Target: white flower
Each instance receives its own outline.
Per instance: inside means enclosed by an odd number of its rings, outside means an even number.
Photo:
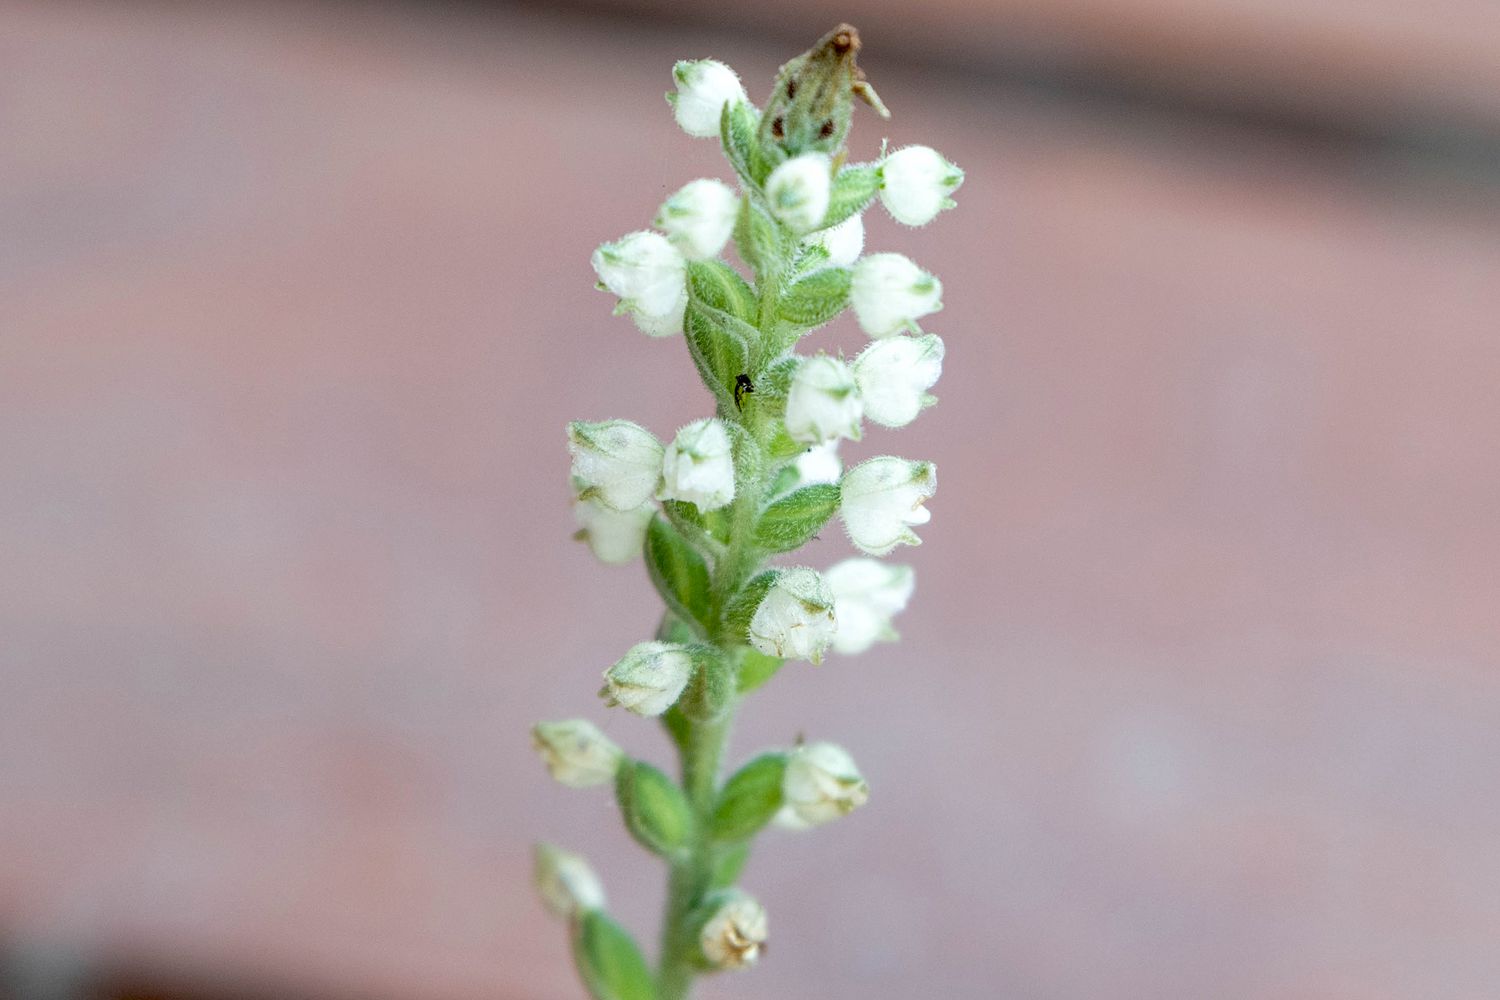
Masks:
[[[651,231],[638,231],[627,235],[614,243],[603,244],[594,252],[591,262],[603,285],[621,300],[616,312],[630,312],[642,331],[652,336],[664,336],[680,332],[686,303],[686,260],[678,249],[662,235]]]
[[[799,747],[789,755],[782,785],[784,806],[775,819],[778,825],[795,829],[801,829],[826,823],[841,817],[868,800],[868,787],[848,752],[836,744],[821,742]]]
[[[822,444],[814,446],[804,451],[795,459],[793,464],[798,476],[798,485],[808,485],[825,483],[830,484],[838,483],[842,474],[842,463],[838,455],[838,438]]]
[[[616,565],[628,563],[641,554],[647,527],[656,508],[654,503],[648,500],[633,510],[622,512],[614,510],[595,497],[575,501],[574,512],[579,529],[574,537],[587,543],[595,557],[604,563]]]
[[[928,146],[907,146],[888,155],[880,166],[882,183],[879,197],[893,219],[910,226],[921,226],[930,222],[944,209],[952,208],[955,204],[950,196],[964,181],[964,172]]]
[[[825,354],[803,360],[798,366],[791,381],[786,401],[785,422],[788,434],[797,442],[815,444],[843,437],[859,441],[863,406],[853,371],[841,360]]]
[[[663,447],[649,431],[627,420],[616,419],[597,423],[572,421],[567,428],[569,447],[572,457],[571,471],[581,499],[596,498],[609,508],[622,513],[637,510],[652,497],[660,480],[664,451]]]
[[[659,716],[676,702],[692,675],[694,667],[691,655],[680,645],[657,641],[650,641],[636,645],[619,661],[604,672],[605,686],[601,692],[609,706],[619,706],[644,716]]]
[[[843,561],[827,570],[824,576],[833,594],[838,627],[833,643],[834,650],[847,656],[863,652],[877,641],[889,642],[899,638],[891,625],[891,618],[906,607],[914,588],[914,573],[910,566],[894,565],[867,558],[854,558]]]
[[[805,233],[819,228],[828,211],[831,186],[831,160],[824,153],[805,153],[783,162],[772,171],[765,184],[765,193],[772,214],[794,232]]]
[[[669,241],[689,260],[706,260],[718,256],[730,237],[739,211],[739,198],[732,188],[717,179],[698,179],[686,185],[663,203],[654,224],[665,232]]]
[[[850,298],[859,325],[870,336],[876,338],[888,337],[904,329],[919,332],[915,319],[941,309],[941,282],[904,256],[896,253],[879,253],[864,257],[853,267]]]
[[[730,67],[715,59],[677,61],[673,69],[673,75],[678,91],[666,94],[668,102],[672,104],[677,122],[691,137],[707,138],[719,136],[722,110],[726,102],[747,102],[747,95],[738,77]]]
[[[868,555],[884,556],[900,544],[920,545],[920,540],[910,527],[930,521],[930,513],[922,504],[934,494],[936,487],[935,465],[928,462],[913,462],[891,456],[884,456],[867,460],[846,473],[841,482],[840,514],[853,544]]]
[[[760,904],[749,896],[736,890],[726,894],[727,898],[706,921],[699,935],[699,941],[703,954],[716,969],[742,968],[754,963],[768,936],[768,922],[766,912]]]
[[[705,418],[683,427],[666,451],[663,460],[660,499],[673,499],[693,503],[702,511],[711,511],[727,505],[734,499],[735,491],[732,445],[724,424],[716,418]]]
[[[944,343],[935,334],[917,337],[895,336],[874,341],[857,357],[852,367],[867,417],[878,424],[894,428],[908,425],[924,407],[936,401],[927,392],[940,377],[944,355]]]
[[[596,786],[612,781],[622,759],[622,751],[589,721],[581,719],[537,723],[532,730],[534,748],[539,753],[553,778],[564,785],[577,788]]]
[[[854,214],[839,224],[815,233],[808,237],[805,242],[822,246],[828,253],[830,266],[849,267],[857,260],[863,250],[865,239],[865,228],[861,214]]]
[[[603,909],[606,903],[602,886],[596,874],[583,857],[547,844],[537,844],[535,850],[534,879],[538,892],[547,908],[556,916],[566,919],[572,919],[589,911]]]
[[[819,664],[837,629],[832,592],[817,571],[804,567],[794,567],[781,571],[752,615],[748,630],[749,644],[762,653],[782,658],[803,659]]]

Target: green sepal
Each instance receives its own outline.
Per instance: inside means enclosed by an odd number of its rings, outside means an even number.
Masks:
[[[778,303],[778,318],[805,331],[826,323],[843,311],[848,304],[852,273],[847,268],[827,267],[811,273],[788,288]]]
[[[758,279],[780,267],[782,252],[782,236],[779,226],[758,203],[746,195],[742,200],[740,212],[735,225],[733,236],[740,257],[754,272]]]
[[[751,692],[762,686],[772,678],[784,664],[784,660],[748,647],[741,647],[737,675],[738,691],[742,696]]]
[[[627,829],[635,840],[652,852],[665,857],[675,857],[685,850],[692,836],[693,822],[692,810],[683,792],[666,774],[644,761],[626,760],[620,766],[616,775],[616,796]]]
[[[688,278],[690,295],[698,301],[729,314],[748,324],[754,324],[757,318],[757,300],[754,292],[739,273],[723,261],[688,261]]]
[[[711,722],[721,718],[735,697],[737,687],[734,664],[715,646],[702,643],[688,645],[687,650],[693,659],[695,668],[691,679],[677,702],[684,718],[697,722]]]
[[[724,618],[726,633],[734,642],[747,642],[750,622],[756,610],[780,574],[780,570],[770,569],[759,574],[747,582],[732,598],[725,609]]]
[[[704,628],[709,627],[711,614],[710,602],[711,588],[709,573],[705,560],[661,514],[655,514],[648,526],[644,551],[646,565],[651,581],[671,612],[684,621],[697,623]]]
[[[778,422],[767,445],[767,456],[774,461],[780,461],[796,457],[807,450],[807,445],[792,438],[785,428],[784,424]]]
[[[719,796],[711,818],[711,830],[713,838],[724,841],[742,841],[753,836],[772,819],[783,803],[782,786],[787,760],[786,753],[774,752],[757,756],[729,778]]]
[[[674,704],[658,717],[663,728],[679,751],[686,752],[692,723],[683,713],[679,704]]]
[[[755,544],[764,551],[775,553],[791,551],[803,545],[817,533],[835,513],[839,505],[840,489],[838,485],[821,483],[800,488],[771,504],[762,512],[755,531]]]
[[[655,989],[652,975],[644,957],[629,933],[603,911],[594,910],[584,913],[577,923],[573,940],[574,959],[579,975],[593,1000],[655,1000]]]
[[[755,328],[727,312],[698,299],[691,290],[684,318],[684,328],[689,351],[704,383],[724,411],[735,406],[734,392],[737,376],[746,372],[751,344],[760,338]]]
[[[696,636],[691,625],[676,616],[672,611],[668,610],[663,615],[655,634],[655,638],[659,641],[685,645],[695,641]]]
[[[839,224],[868,206],[879,191],[881,180],[879,168],[872,165],[845,166],[834,178],[831,189],[829,207],[821,228],[826,228]]]
[[[761,187],[775,166],[786,155],[780,150],[767,151],[757,137],[760,121],[760,113],[746,101],[727,101],[721,113],[720,135],[726,157],[742,180],[750,186]]]
[[[745,842],[722,846],[720,850],[716,851],[710,876],[710,888],[717,889],[728,888],[737,882],[749,858],[751,843]]]
[[[801,478],[794,464],[786,464],[779,469],[766,493],[768,499],[773,500],[784,495],[795,487]]]

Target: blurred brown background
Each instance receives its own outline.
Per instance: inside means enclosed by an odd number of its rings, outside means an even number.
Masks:
[[[934,144],[969,171],[958,211],[915,233],[870,212],[871,246],[905,251],[945,279],[943,403],[896,437],[876,429],[855,450],[936,459],[943,477],[922,548],[902,552],[920,580],[898,647],[788,670],[744,712],[737,753],[805,733],[849,745],[875,788],[869,808],[813,835],[768,834],[746,877],[771,910],[774,946],[759,970],[706,983],[704,997],[1314,1000],[1475,1000],[1500,996],[1500,11],[1486,0],[1105,0],[603,3],[573,7],[4,3],[0,11],[0,981],[17,997],[576,998],[561,931],[531,898],[528,845],[544,837],[584,851],[600,866],[622,919],[652,939],[662,873],[621,834],[608,797],[553,786],[527,748],[531,721],[586,712],[633,752],[664,753],[654,728],[596,705],[597,673],[653,625],[657,606],[639,567],[605,570],[569,539],[564,421],[627,415],[663,434],[709,408],[679,341],[646,341],[592,289],[591,248],[648,222],[663,196],[693,177],[726,173],[714,146],[677,132],[662,98],[674,58],[716,55],[736,66],[760,100],[776,67],[840,18],[864,29],[865,65],[896,117],[856,117],[855,156],[873,156],[881,139]],[[832,531],[811,556],[826,565],[848,551]],[[845,320],[822,343],[860,343]]]

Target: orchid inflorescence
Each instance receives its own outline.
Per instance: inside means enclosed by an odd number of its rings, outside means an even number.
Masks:
[[[820,663],[825,653],[854,654],[897,637],[891,623],[913,594],[912,570],[880,560],[901,545],[915,545],[937,482],[933,464],[882,455],[844,470],[836,452],[840,439],[860,440],[865,420],[889,429],[905,426],[932,402],[944,355],[943,341],[916,324],[942,307],[939,280],[899,253],[866,253],[862,212],[877,199],[899,223],[923,226],[949,207],[964,174],[928,146],[908,146],[861,165],[843,163],[854,98],[888,114],[855,62],[860,38],[842,24],[780,71],[765,110],[751,105],[735,72],[714,59],[678,62],[669,99],[678,124],[692,137],[718,138],[738,180],[738,191],[718,179],[694,179],[661,204],[654,226],[599,247],[591,259],[601,285],[643,332],[655,338],[682,334],[717,413],[684,426],[667,444],[631,421],[574,422],[567,427],[578,534],[603,563],[627,563],[641,556],[667,609],[653,639],[637,644],[603,673],[605,704],[660,719],[680,753],[681,781],[622,751],[592,723],[581,719],[539,723],[534,743],[554,778],[571,788],[613,784],[628,832],[671,867],[658,966],[652,971],[630,934],[608,915],[600,881],[582,857],[543,844],[537,851],[537,881],[547,907],[569,921],[579,973],[595,1000],[681,1000],[699,973],[751,965],[767,939],[767,913],[735,884],[754,836],[769,824],[802,830],[834,820],[866,802],[868,789],[848,751],[817,741],[759,753],[721,783],[720,765],[736,705],[792,659]],[[765,564],[809,542],[836,514],[861,555],[825,569]],[[871,342],[856,358],[795,353],[801,339],[849,308]],[[731,239],[753,281],[720,258]]]

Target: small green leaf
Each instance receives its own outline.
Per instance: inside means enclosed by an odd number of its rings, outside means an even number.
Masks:
[[[739,693],[742,695],[750,693],[763,685],[777,673],[784,663],[782,659],[768,655],[749,647],[742,647],[737,677]]]
[[[711,888],[722,889],[734,885],[739,878],[750,856],[750,843],[746,841],[726,846],[716,853],[710,879]]]
[[[755,540],[758,546],[767,552],[787,552],[800,547],[815,535],[838,509],[840,495],[839,487],[833,484],[814,484],[797,490],[769,505],[762,513],[756,527]]]
[[[579,922],[573,942],[575,962],[581,979],[594,1000],[654,1000],[655,992],[652,975],[640,950],[628,932],[604,912],[596,910],[585,913]]]
[[[782,235],[778,224],[757,204],[747,196],[742,201],[741,208],[734,231],[734,240],[741,259],[752,268],[758,279],[780,267],[782,255]]]
[[[738,375],[745,373],[748,365],[749,345],[759,337],[755,328],[724,311],[699,300],[690,291],[684,326],[690,353],[704,383],[720,404],[727,409],[735,404],[733,391]]]
[[[698,622],[705,628],[710,625],[710,577],[704,559],[662,515],[656,514],[648,527],[645,548],[645,560],[651,581],[671,611],[681,619]]]
[[[833,181],[828,212],[823,223],[823,228],[834,226],[865,208],[877,194],[880,186],[880,174],[877,167],[870,165],[847,166],[835,176]]]
[[[724,613],[724,622],[727,635],[732,641],[742,643],[747,642],[750,622],[756,610],[779,575],[781,570],[771,569],[759,574],[746,583],[729,602]]]
[[[635,760],[622,763],[616,775],[616,795],[627,830],[640,844],[657,855],[672,856],[684,849],[692,836],[693,816],[691,808],[683,792],[667,775],[644,761]]]
[[[679,705],[674,704],[658,718],[664,729],[680,752],[686,752],[692,723],[683,713]]]
[[[767,445],[767,456],[775,462],[792,458],[807,450],[807,445],[792,438],[786,430],[784,424],[778,422],[775,427],[771,438]]]
[[[664,613],[655,635],[656,640],[678,644],[688,644],[693,642],[696,637],[691,625],[676,616],[670,609]]]
[[[775,165],[758,141],[759,112],[747,102],[727,102],[721,115],[720,134],[726,157],[739,175],[748,185],[760,187]]]
[[[805,330],[820,326],[837,316],[848,304],[852,273],[846,268],[828,267],[811,273],[788,288],[778,303],[778,318]]]
[[[747,840],[770,821],[782,805],[782,782],[787,760],[785,753],[767,753],[753,759],[727,781],[717,801],[712,817],[712,834],[716,839],[728,841]]]
[[[689,646],[688,650],[693,657],[695,669],[691,679],[677,702],[685,718],[699,722],[708,722],[720,719],[736,694],[736,680],[733,666],[718,648],[709,644],[697,643]]]
[[[758,306],[755,293],[745,281],[733,268],[721,261],[708,261],[689,261],[688,266],[688,277],[690,293],[696,300],[729,314],[748,324],[756,322]]]

